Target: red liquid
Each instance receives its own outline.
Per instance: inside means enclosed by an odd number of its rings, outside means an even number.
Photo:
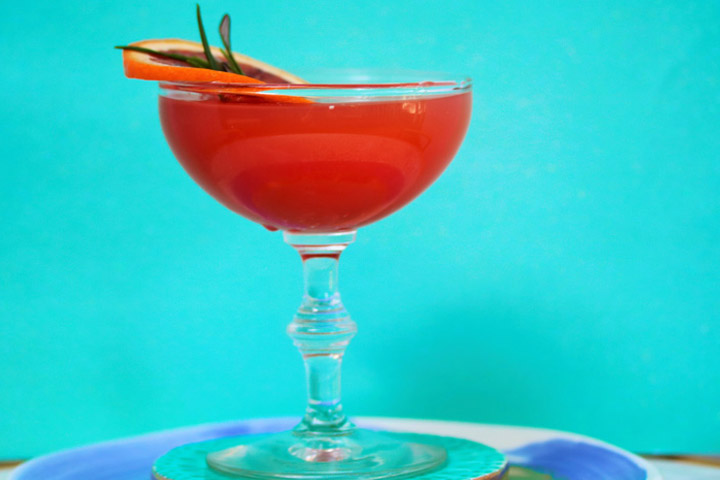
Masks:
[[[384,217],[404,206],[429,186],[445,169],[460,146],[470,120],[471,93],[466,92],[439,97],[368,102],[294,103],[223,102],[215,98],[200,101],[160,97],[160,116],[164,132],[175,155],[191,177],[216,199],[230,209],[269,228],[300,232],[331,232],[355,229]]]

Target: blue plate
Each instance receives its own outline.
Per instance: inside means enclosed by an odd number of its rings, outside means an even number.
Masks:
[[[492,426],[455,422],[432,422],[412,420],[366,419],[357,422],[363,426],[461,437],[488,444],[505,452],[511,465],[508,478],[520,480],[662,480],[656,470],[641,458],[612,446],[589,438],[562,432],[514,427]],[[176,446],[227,436],[283,431],[293,427],[295,419],[264,419],[206,425],[178,429],[97,444],[47,455],[27,462],[13,472],[9,480],[149,480],[152,465],[157,458]]]

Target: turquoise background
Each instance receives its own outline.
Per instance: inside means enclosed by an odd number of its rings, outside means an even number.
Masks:
[[[309,67],[390,66],[469,73],[475,79],[474,117],[464,147],[444,176],[425,195],[396,215],[363,230],[343,258],[343,298],[361,328],[346,357],[345,405],[349,413],[449,419],[541,426],[583,432],[637,451],[719,451],[720,439],[720,2],[633,2],[251,2],[203,0],[206,24],[213,27],[226,10],[233,15],[235,48],[292,71]],[[299,414],[305,405],[301,360],[283,331],[300,300],[300,263],[295,252],[270,233],[220,207],[187,177],[170,154],[158,125],[155,84],[124,79],[116,45],[150,37],[197,38],[192,1],[67,1],[2,2],[0,88],[0,458],[19,458],[89,442],[188,424],[238,418]]]

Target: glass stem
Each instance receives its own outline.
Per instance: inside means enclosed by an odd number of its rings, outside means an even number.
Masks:
[[[304,418],[295,429],[297,435],[345,435],[355,428],[343,412],[341,402],[341,366],[345,349],[356,332],[356,325],[341,302],[338,286],[338,266],[340,254],[355,238],[355,231],[330,234],[296,234],[284,232],[284,240],[299,252],[303,261],[304,277],[304,297],[292,323],[288,327],[288,333],[303,356],[307,378],[308,404]]]

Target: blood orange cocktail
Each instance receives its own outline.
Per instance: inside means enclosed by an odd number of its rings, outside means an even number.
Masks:
[[[405,205],[427,188],[443,171],[459,148],[470,120],[471,92],[465,89],[436,95],[405,95],[369,100],[361,98],[325,98],[296,102],[270,96],[206,94],[194,96],[169,93],[160,96],[160,117],[165,135],[177,159],[198,184],[226,207],[269,228],[295,232],[333,232],[356,229],[388,215]]]
[[[304,295],[287,331],[305,362],[308,405],[300,422],[291,431],[213,439],[176,447],[155,461],[152,474],[156,480],[235,478],[265,480],[400,480],[436,471],[439,477],[500,479],[508,466],[504,455],[488,446],[458,439],[356,428],[342,408],[340,375],[344,351],[358,329],[342,303],[338,287],[338,261],[343,250],[354,241],[357,229],[395,212],[425,190],[445,169],[457,151],[469,126],[471,110],[471,80],[425,72],[358,70],[309,72],[323,83],[308,83],[309,77],[295,75],[249,57],[230,52],[230,17],[224,14],[219,27],[224,50],[208,45],[199,6],[195,7],[202,43],[171,39],[147,40],[120,47],[127,77],[160,81],[160,118],[167,141],[182,166],[200,186],[226,207],[272,230],[283,230],[283,239],[301,255],[304,278]]]

